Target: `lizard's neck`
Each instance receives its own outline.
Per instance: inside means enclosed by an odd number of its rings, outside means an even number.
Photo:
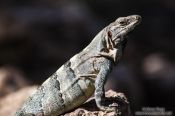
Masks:
[[[101,30],[103,31],[100,31],[97,35],[91,42],[83,51],[90,53],[91,53],[92,58],[94,56],[100,56],[105,57],[110,59],[114,62],[116,61],[116,57],[118,56],[116,56],[118,51],[117,48],[108,48],[108,44],[109,44],[105,38],[106,32],[105,34],[105,29]]]

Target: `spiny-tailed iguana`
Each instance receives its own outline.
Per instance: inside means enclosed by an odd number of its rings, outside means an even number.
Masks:
[[[77,107],[84,103],[86,100],[92,96],[94,92],[96,104],[99,109],[104,110],[111,109],[111,107],[103,105],[105,104],[104,86],[107,79],[108,74],[111,72],[113,65],[117,63],[121,57],[126,41],[126,36],[129,32],[133,30],[135,26],[139,24],[141,17],[137,15],[133,15],[125,17],[121,17],[106,27],[101,31],[97,35],[88,46],[79,53],[74,56],[57,70],[54,74],[45,81],[32,96],[27,99],[20,111],[16,113],[16,116],[30,116],[28,115],[35,116],[39,115],[46,116],[55,116],[60,115]]]

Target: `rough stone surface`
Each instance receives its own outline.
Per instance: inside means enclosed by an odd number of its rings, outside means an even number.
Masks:
[[[132,116],[131,109],[130,111],[129,103],[127,99],[123,93],[116,93],[116,92],[112,90],[108,90],[105,94],[106,94],[106,97],[107,103],[111,104],[110,103],[110,102],[114,103],[116,106],[114,111],[110,112],[104,111],[100,111],[97,107],[95,103],[94,97],[92,97],[84,104],[75,110],[70,112],[63,115],[61,116]]]

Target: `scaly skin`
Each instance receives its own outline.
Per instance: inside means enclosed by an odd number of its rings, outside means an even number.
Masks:
[[[105,106],[105,95],[104,86],[108,75],[111,71],[114,64],[116,64],[119,60],[121,58],[126,41],[125,37],[129,32],[133,30],[135,26],[139,24],[141,17],[137,15],[130,15],[132,16],[118,18],[117,20],[106,27],[100,32],[85,49],[71,58],[70,60],[63,65],[50,77],[38,88],[37,92],[30,97],[28,99],[24,104],[22,108],[16,114],[16,116],[35,116],[39,115],[48,116],[55,116],[60,115],[77,107],[82,104],[95,93],[95,100],[98,108],[102,110],[112,110],[113,107]]]

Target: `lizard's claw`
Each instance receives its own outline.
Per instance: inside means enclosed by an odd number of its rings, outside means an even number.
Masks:
[[[118,107],[118,104],[117,103],[113,103],[108,106],[110,107]]]

